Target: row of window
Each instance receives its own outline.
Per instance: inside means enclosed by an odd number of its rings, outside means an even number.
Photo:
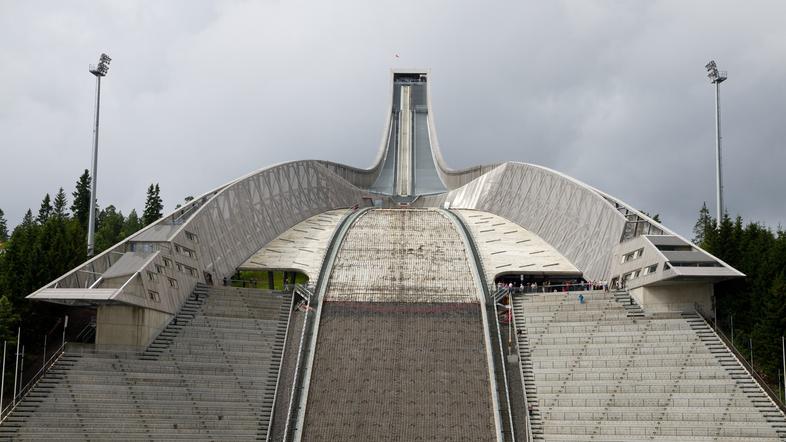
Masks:
[[[642,256],[643,254],[644,249],[642,248],[626,254],[622,256],[621,263],[623,264],[638,258]]]
[[[652,273],[656,272],[659,264],[653,264],[653,265],[639,269],[626,273],[622,275],[622,281],[629,281],[637,278],[641,276],[645,276]]]
[[[170,286],[177,289],[178,285],[177,280],[173,278],[167,277]],[[157,274],[149,271],[147,273],[149,281],[157,281]],[[161,273],[161,268],[157,265],[157,269],[158,273]]]
[[[178,271],[188,274],[193,277],[197,277],[198,273],[197,269],[182,263],[178,262],[173,262],[169,257],[163,257],[164,267],[160,265],[156,265],[157,274],[163,273],[165,267],[171,268],[176,267]]]
[[[195,243],[198,243],[198,239],[197,235],[188,231],[185,231],[185,235],[187,239]]]
[[[182,254],[191,258],[194,259],[196,258],[196,253],[195,251],[185,247],[175,244],[175,251],[178,253]]]

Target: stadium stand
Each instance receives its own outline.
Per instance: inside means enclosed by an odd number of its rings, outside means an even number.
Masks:
[[[257,290],[226,287],[216,288],[199,285],[175,318],[143,354],[67,352],[16,408],[0,428],[0,439],[23,440],[103,440],[115,438],[145,440],[217,440],[266,438],[291,303],[290,297]]]
[[[695,441],[780,441],[786,434],[786,424],[781,413],[701,318],[688,314],[666,314],[644,317],[635,309],[627,309],[620,293],[584,292],[584,304],[578,301],[576,292],[519,295],[514,298],[514,312],[519,349],[528,398],[533,409],[533,435],[535,440],[578,441],[686,440]]]

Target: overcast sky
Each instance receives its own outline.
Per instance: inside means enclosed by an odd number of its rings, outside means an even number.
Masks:
[[[70,197],[77,176],[90,165],[95,80],[87,68],[104,51],[113,58],[109,75],[103,80],[98,204],[141,211],[149,183],[159,182],[167,210],[189,195],[199,194],[253,170],[288,159],[328,159],[368,168],[376,154],[386,116],[391,68],[430,68],[435,122],[444,156],[452,168],[508,160],[541,164],[566,173],[651,213],[660,213],[665,224],[688,237],[703,200],[714,212],[714,89],[705,76],[704,63],[714,58],[730,78],[721,86],[726,198],[728,212],[775,227],[786,220],[786,2],[782,1],[617,1],[476,2],[440,1],[169,1],[0,1],[0,206],[13,226],[29,207],[36,211],[43,195],[64,186]]]

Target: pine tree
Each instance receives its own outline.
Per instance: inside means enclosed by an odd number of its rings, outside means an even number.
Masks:
[[[14,327],[18,322],[20,318],[18,313],[15,312],[12,304],[7,296],[3,295],[0,299],[0,340],[7,341],[15,341],[16,335],[14,332]]]
[[[79,222],[83,229],[87,229],[90,206],[90,193],[91,179],[88,170],[85,170],[76,183],[76,190],[72,193],[73,197],[73,203],[71,206],[71,211],[73,215]]]
[[[66,196],[62,187],[61,187],[58,192],[54,200],[53,207],[53,215],[61,219],[68,217],[67,207],[67,200]]]
[[[121,232],[124,225],[125,219],[121,212],[117,211],[112,204],[102,211],[99,217],[99,228],[96,233],[96,252],[99,253],[113,246],[121,240]]]
[[[149,225],[162,217],[162,213],[163,205],[160,196],[160,189],[157,183],[155,185],[151,184],[148,189],[147,193],[147,197],[143,214],[143,219],[144,225]]]
[[[704,202],[699,213],[699,218],[696,223],[693,230],[694,236],[693,243],[702,246],[709,230],[714,228],[714,222],[707,208],[706,202]]]
[[[36,281],[34,276],[35,272],[36,260],[35,246],[40,227],[33,219],[32,211],[28,209],[22,221],[14,230],[10,237],[3,257],[4,263],[3,268],[4,276],[2,280],[3,284],[1,288],[14,306],[18,306],[25,296],[31,292],[30,288],[34,285]]]
[[[28,210],[23,218],[21,225],[28,226],[26,225],[31,225],[33,222],[32,212],[30,208]]]
[[[132,209],[125,221],[125,222],[121,231],[120,238],[121,240],[129,237],[143,227],[142,222],[139,218],[135,209]]]
[[[1,208],[0,211],[0,243],[4,242],[8,240],[8,236],[7,221],[5,217],[4,213]]]
[[[50,195],[47,193],[41,203],[36,221],[40,224],[44,224],[52,213],[53,208],[52,208]]]
[[[781,366],[781,338],[786,332],[786,276],[781,273],[772,280],[770,291],[765,292],[762,301],[763,307],[754,327],[752,335],[755,351],[758,355],[756,365],[774,378]]]

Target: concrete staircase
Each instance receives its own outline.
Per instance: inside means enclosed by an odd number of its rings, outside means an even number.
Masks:
[[[523,375],[530,403],[534,406],[532,422],[534,440],[559,441],[634,441],[638,440],[681,441],[784,441],[784,417],[701,318],[691,315],[659,315],[655,317],[641,317],[619,293],[583,292],[585,303],[580,305],[577,292],[527,295],[514,297],[514,311]]]
[[[642,318],[646,315],[643,310],[633,299],[628,292],[622,291],[612,291],[613,294],[616,301],[623,306],[629,317],[634,318]]]
[[[227,287],[213,288],[198,286],[176,317],[142,355],[114,353],[66,353],[0,427],[0,440],[108,440],[265,440],[271,414],[291,302],[290,297],[258,290]]]
[[[783,415],[776,405],[749,373],[703,318],[695,313],[682,315],[704,344],[716,358],[719,363],[737,383],[769,423],[775,428],[782,440],[786,440],[786,422]]]

